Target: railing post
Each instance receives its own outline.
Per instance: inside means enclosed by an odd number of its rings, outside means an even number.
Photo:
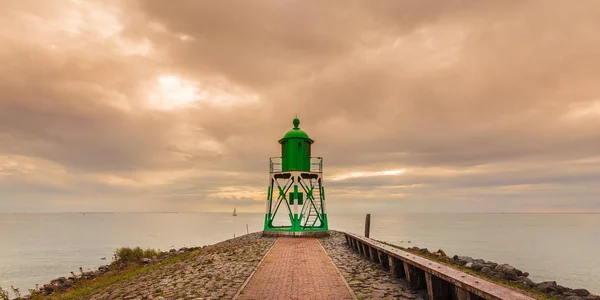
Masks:
[[[393,256],[389,255],[388,257],[388,261],[389,269],[391,276],[394,278],[398,277],[398,275],[396,269],[397,268],[396,261]]]
[[[378,250],[371,246],[368,247],[369,251],[370,260],[373,262],[378,262]]]
[[[455,286],[457,297],[458,300],[471,300],[470,293],[467,291],[459,287],[457,287]]]
[[[436,300],[440,299],[441,300],[450,299],[449,288],[448,283],[437,277],[431,274],[426,272],[425,275],[426,283],[428,294],[429,299]]]
[[[367,214],[366,216],[365,223],[365,237],[368,238],[370,237],[370,226],[371,214]]]

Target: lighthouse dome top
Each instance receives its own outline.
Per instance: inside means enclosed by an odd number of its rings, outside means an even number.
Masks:
[[[311,143],[315,142],[313,140],[309,138],[308,134],[299,128],[300,121],[296,116],[293,121],[294,128],[293,128],[286,133],[283,138],[279,140],[280,143],[285,140],[296,138],[299,139],[304,139],[309,140],[310,144]]]

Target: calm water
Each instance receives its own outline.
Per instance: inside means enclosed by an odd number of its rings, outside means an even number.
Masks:
[[[251,233],[262,229],[263,214],[240,214],[235,218],[228,214],[209,213],[101,214],[88,213],[84,214],[0,214],[0,286],[6,289],[12,284],[23,291],[60,276],[65,276],[81,267],[85,270],[109,263],[115,249],[122,246],[140,246],[165,250],[187,246],[199,246],[213,243],[246,233],[246,223]],[[544,215],[524,214],[417,214],[381,215],[373,214],[371,237],[405,246],[414,245],[435,250],[442,247],[449,255],[460,254],[512,265],[530,273],[533,281],[555,280],[560,284],[576,288],[582,287],[600,294],[600,215],[577,215],[555,214]],[[330,227],[339,230],[345,230],[362,233],[364,224],[364,215],[330,215]]]

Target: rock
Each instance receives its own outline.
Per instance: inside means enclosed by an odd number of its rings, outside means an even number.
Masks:
[[[142,258],[141,262],[144,264],[149,264],[153,261],[149,258]]]
[[[563,293],[571,291],[572,290],[568,288],[560,285],[557,285],[556,288],[558,292]]]
[[[500,272],[493,272],[493,276],[494,276],[501,279],[507,279],[507,277],[504,273]]]
[[[467,256],[456,256],[455,254],[454,259],[458,264],[459,264],[464,266],[466,263],[471,262],[475,259],[472,258]]]
[[[472,268],[473,266],[473,262],[467,262],[464,266],[468,268]]]
[[[491,268],[489,267],[482,267],[480,271],[486,274],[491,274],[492,272]]]
[[[464,261],[469,262],[475,260],[471,257],[467,256],[458,256],[458,259]]]
[[[53,293],[55,288],[55,287],[49,284],[45,284],[47,285],[44,285],[42,289],[43,289],[43,291],[44,295],[48,295]]]
[[[63,283],[63,287],[69,288],[73,286],[74,285],[74,281],[72,280],[67,280]]]
[[[474,261],[471,268],[474,270],[479,271],[483,268],[486,267],[490,268],[488,267],[490,266],[488,266],[483,263],[477,262],[479,261]]]
[[[590,292],[585,289],[573,289],[572,292],[573,293],[579,296],[589,296],[590,294]]]
[[[502,265],[497,265],[494,269],[494,271],[499,272],[506,273],[508,271],[515,271],[515,268],[507,264],[500,264]]]
[[[513,272],[506,272],[502,274],[505,274],[507,279],[511,281],[515,281],[518,280],[519,277],[516,272],[512,271]]]
[[[533,281],[526,277],[522,276],[521,276],[517,278],[516,282],[526,286],[528,287],[532,287],[536,284]]]
[[[557,285],[555,281],[546,281],[548,282],[544,282],[536,284],[534,288],[537,290],[548,293],[557,291]]]
[[[523,272],[523,275],[521,276],[528,277],[530,274],[527,272]]]
[[[520,270],[515,268],[515,271],[518,276],[523,276],[524,273]]]
[[[501,265],[497,265],[494,269],[495,272],[504,274],[506,278],[512,281],[516,281],[517,280],[519,276],[517,273],[515,268],[507,264],[503,264]]]
[[[422,248],[424,249],[420,249],[419,252],[421,254],[430,254],[429,250],[426,248]]]
[[[447,257],[446,253],[441,249],[438,249],[437,251],[433,253],[434,256],[443,257]]]
[[[567,297],[563,299],[565,300],[588,300],[584,297],[576,296],[567,296]]]
[[[104,273],[110,270],[110,267],[106,265],[105,265],[98,267],[98,271],[102,273]]]

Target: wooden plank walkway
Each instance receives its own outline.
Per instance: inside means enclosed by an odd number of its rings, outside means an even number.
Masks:
[[[278,238],[275,244],[239,295],[238,299],[343,299],[355,299],[346,284],[345,280],[338,271],[319,243],[316,238]]]

